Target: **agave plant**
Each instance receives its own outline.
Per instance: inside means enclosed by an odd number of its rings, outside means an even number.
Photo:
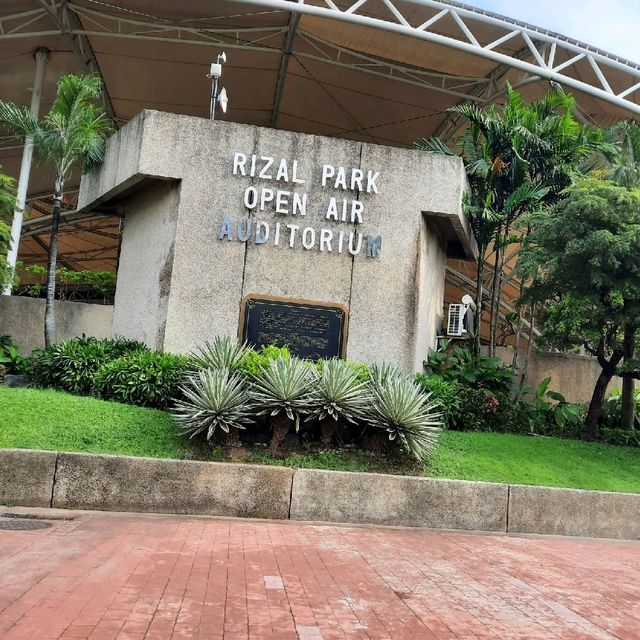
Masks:
[[[389,363],[383,363],[381,364],[374,364],[369,367],[369,371],[370,381],[373,388],[380,388],[385,386],[392,379],[405,377],[403,371],[396,365]]]
[[[252,386],[251,395],[253,401],[261,414],[268,413],[273,417],[273,432],[269,450],[275,451],[284,439],[293,421],[297,432],[299,428],[300,417],[311,410],[310,400],[313,387],[317,379],[317,374],[314,368],[298,358],[292,357],[288,359],[281,357],[261,367],[259,373],[255,378]]]
[[[331,444],[336,423],[341,418],[353,423],[364,417],[365,411],[370,404],[369,386],[367,382],[358,381],[356,370],[343,360],[333,359],[321,362],[321,372],[311,398],[312,408],[310,416],[306,420],[316,419],[320,421],[322,445],[328,446]]]
[[[173,418],[184,434],[188,434],[190,438],[202,433],[206,433],[206,439],[211,442],[217,429],[224,433],[223,438],[227,444],[237,440],[237,430],[244,429],[246,424],[253,422],[251,418],[252,408],[250,398],[246,384],[239,375],[231,374],[229,369],[203,369],[193,376],[189,377],[181,389],[185,400],[177,400],[172,411]]]
[[[198,368],[205,369],[224,369],[235,370],[249,348],[246,343],[241,344],[236,340],[227,336],[222,337],[217,337],[211,342],[206,342],[194,352],[190,354],[194,363]]]
[[[373,387],[373,396],[374,420],[378,427],[385,429],[391,441],[398,440],[403,447],[419,461],[423,461],[436,445],[442,425],[438,402],[430,400],[430,394],[425,394],[410,378],[403,376],[391,376],[382,384]]]

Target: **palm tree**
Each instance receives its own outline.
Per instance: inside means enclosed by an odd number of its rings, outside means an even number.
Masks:
[[[54,201],[48,259],[48,275],[45,314],[45,344],[49,347],[55,340],[55,320],[54,305],[56,268],[58,247],[58,230],[65,183],[73,166],[79,166],[85,170],[103,160],[105,139],[112,130],[111,123],[98,104],[103,84],[97,75],[66,75],[59,79],[56,97],[48,114],[40,121],[33,117],[27,107],[22,107],[10,102],[0,101],[0,123],[12,134],[26,139],[30,137],[36,154],[55,169],[55,180],[53,192]]]
[[[523,214],[555,202],[562,190],[570,184],[576,162],[588,156],[597,148],[601,137],[598,131],[578,123],[574,118],[575,100],[560,90],[553,90],[541,99],[526,103],[522,95],[506,83],[506,104],[502,107],[492,105],[482,108],[472,104],[457,105],[448,110],[467,121],[468,127],[456,143],[465,165],[471,192],[466,207],[478,248],[476,303],[476,332],[475,353],[479,352],[479,331],[483,308],[483,276],[489,249],[493,244],[494,259],[490,311],[490,349],[494,350],[507,248],[512,241],[513,226]],[[417,141],[416,147],[425,151],[453,154],[441,140],[432,138]]]

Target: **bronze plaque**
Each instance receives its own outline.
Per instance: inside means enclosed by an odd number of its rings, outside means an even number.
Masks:
[[[242,336],[251,346],[258,347],[269,345],[286,346],[294,354],[302,358],[313,360],[343,356],[346,333],[346,312],[344,307],[292,300],[250,297],[245,302],[243,311]]]

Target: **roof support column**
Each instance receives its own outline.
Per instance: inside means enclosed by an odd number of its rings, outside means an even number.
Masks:
[[[292,53],[292,46],[301,14],[299,13],[292,13],[290,19],[283,49],[281,62],[279,70],[274,100],[274,104],[270,122],[270,126],[276,128],[279,114],[279,108],[283,93],[289,61]]]
[[[33,154],[33,147],[31,137],[26,137],[24,145],[17,191],[16,206],[13,215],[10,246],[7,256],[7,262],[10,268],[15,268],[18,255],[18,251],[22,227],[23,216],[27,193]],[[39,115],[42,90],[46,66],[50,56],[50,51],[45,48],[40,48],[35,52],[36,69],[30,108],[31,113],[36,119]],[[3,295],[11,295],[11,283],[3,290]]]

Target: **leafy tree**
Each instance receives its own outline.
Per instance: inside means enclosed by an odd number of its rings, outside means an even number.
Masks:
[[[637,336],[640,323],[640,191],[627,189],[597,178],[586,178],[568,189],[565,197],[553,210],[545,209],[534,215],[533,230],[521,259],[534,276],[526,295],[529,300],[540,305],[545,341],[551,346],[562,349],[580,346],[597,358],[601,371],[593,392],[586,420],[587,437],[596,438],[607,386],[613,376],[638,377],[637,363],[630,361],[619,367],[624,355],[624,334]]]
[[[479,330],[483,309],[483,278],[486,261],[492,247],[494,258],[490,313],[490,350],[494,350],[507,248],[513,241],[513,224],[524,214],[554,203],[563,189],[570,185],[575,163],[591,154],[600,146],[602,137],[599,131],[579,124],[574,118],[575,100],[561,91],[552,91],[540,99],[527,104],[522,95],[506,84],[507,100],[503,108],[492,105],[481,108],[471,104],[458,105],[449,110],[465,119],[469,126],[455,144],[464,162],[471,190],[466,206],[471,226],[479,248],[476,279],[476,336],[475,353],[479,352]],[[432,138],[417,141],[416,146],[424,151],[453,154],[441,140]]]
[[[606,133],[617,143],[612,152],[608,152],[609,166],[609,172],[608,177],[613,181],[629,189],[640,188],[640,124],[633,121],[623,121],[610,128]],[[623,387],[621,397],[621,417],[620,426],[624,429],[632,429],[634,425],[635,413],[635,382],[633,378],[627,377],[623,379]],[[624,340],[624,361],[629,362],[635,359],[636,346],[632,327],[627,325]]]
[[[58,230],[65,183],[73,166],[79,166],[86,170],[92,165],[102,161],[104,152],[104,141],[113,128],[98,104],[103,85],[97,75],[65,75],[59,80],[56,97],[48,114],[40,121],[33,117],[27,107],[22,107],[10,102],[0,101],[0,123],[16,136],[32,139],[35,153],[55,170],[55,180],[53,192],[54,203],[49,247],[47,292],[45,314],[45,344],[49,347],[55,340],[55,326],[54,305],[56,268],[58,248]]]
[[[12,279],[13,275],[12,271],[7,262],[6,257],[10,247],[11,237],[11,230],[7,222],[14,209],[15,203],[15,191],[13,185],[13,179],[3,173],[0,165],[0,289],[3,289]]]

